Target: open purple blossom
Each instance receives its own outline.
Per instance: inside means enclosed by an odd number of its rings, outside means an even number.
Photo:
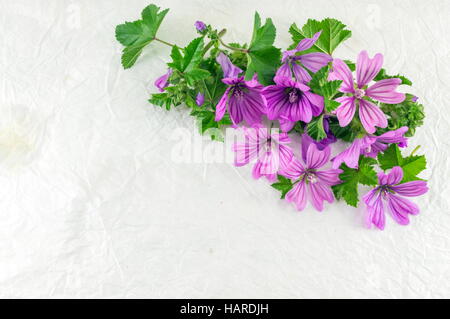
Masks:
[[[379,136],[368,134],[363,137],[355,139],[349,148],[338,154],[333,160],[333,168],[339,168],[344,161],[346,165],[351,168],[357,169],[360,155],[362,154],[368,157],[376,157],[378,153],[387,149],[388,144],[397,143],[401,147],[407,147],[407,140],[403,135],[408,131],[408,127],[402,127],[396,130],[389,131]]]
[[[169,68],[166,74],[165,74],[161,76],[155,81],[154,85],[158,88],[160,92],[164,92],[164,90],[169,84],[168,80],[172,74],[173,70]]]
[[[367,208],[366,225],[370,228],[373,223],[379,229],[383,230],[385,226],[385,220],[384,201],[387,201],[387,206],[392,217],[398,224],[403,225],[409,224],[409,219],[408,215],[416,215],[420,212],[418,206],[409,200],[397,195],[412,197],[422,195],[428,191],[427,183],[421,180],[408,182],[404,183],[400,183],[403,178],[403,171],[401,167],[395,166],[387,175],[382,172],[378,172],[378,180],[379,186],[368,192],[363,198]]]
[[[232,64],[228,57],[222,53],[217,57],[217,62],[221,65],[224,73],[223,83],[229,85],[216,107],[216,112],[215,121],[221,121],[227,109],[234,125],[236,125],[243,121],[250,125],[256,124],[261,122],[262,115],[266,113],[267,104],[265,99],[261,94],[263,87],[257,80],[255,76],[251,81],[245,81],[243,76],[237,77],[243,71]]]
[[[353,76],[351,71],[345,62],[339,59],[334,59],[332,67],[333,69],[329,76],[329,80],[333,80],[337,79],[343,81],[339,91],[348,94],[335,100],[341,104],[335,111],[341,127],[347,126],[352,120],[358,107],[359,109],[359,118],[365,130],[369,133],[374,133],[376,126],[383,128],[387,127],[387,120],[386,116],[379,107],[366,98],[370,98],[383,103],[392,104],[401,103],[405,98],[405,94],[396,92],[396,88],[401,84],[401,79],[395,78],[381,80],[368,87],[368,85],[375,77],[379,72],[383,63],[383,58],[382,54],[376,54],[374,58],[370,59],[366,51],[362,51],[358,56],[356,67],[356,83],[354,83]]]
[[[302,158],[305,166],[298,159],[294,157],[287,169],[281,172],[282,175],[291,179],[294,184],[293,188],[287,193],[285,198],[289,202],[293,202],[298,210],[302,210],[305,208],[308,196],[314,207],[319,211],[323,211],[323,202],[326,201],[330,203],[334,202],[334,197],[330,187],[340,183],[339,175],[343,171],[339,169],[318,170],[329,161],[331,149],[327,147],[320,151],[316,144],[310,143],[304,137],[301,142],[307,145],[302,145]]]
[[[276,76],[281,76],[291,78],[294,76],[297,81],[307,83],[312,79],[310,75],[306,69],[307,69],[314,73],[333,60],[328,54],[317,52],[302,54],[298,55],[297,53],[307,50],[312,47],[320,36],[321,32],[317,32],[312,38],[306,38],[300,41],[295,49],[284,51],[282,58],[282,66],[276,71]]]
[[[201,21],[196,21],[194,25],[198,32],[199,30],[200,34],[201,32],[205,31],[207,27],[205,23]]]
[[[310,122],[313,116],[317,116],[321,114],[324,107],[324,98],[321,96],[310,92],[310,88],[306,85],[286,77],[279,77],[275,76],[274,80],[276,84],[265,87],[262,92],[267,101],[267,117],[271,120],[281,119],[284,121],[292,121],[290,122],[302,121],[308,123]]]
[[[199,92],[196,97],[196,103],[198,106],[202,106],[204,104],[205,98],[204,94],[203,94]]]
[[[293,157],[293,152],[289,145],[291,141],[286,133],[270,132],[267,127],[255,126],[250,128],[244,127],[242,129],[244,133],[244,141],[233,144],[233,150],[235,153],[235,166],[241,166],[245,165],[256,158],[257,160],[253,168],[253,177],[258,180],[261,176],[265,176],[270,182],[276,181],[277,173],[284,170],[291,161]]]

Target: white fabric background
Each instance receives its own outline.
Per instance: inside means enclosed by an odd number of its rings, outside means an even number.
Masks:
[[[415,93],[426,107],[427,120],[410,142],[408,153],[419,144],[430,164],[423,176],[429,178],[430,192],[415,200],[423,210],[408,227],[397,226],[389,217],[385,232],[364,229],[362,221],[363,209],[354,209],[342,203],[330,205],[321,214],[308,207],[303,213],[278,198],[278,193],[263,180],[253,181],[249,167],[235,168],[229,164],[175,163],[170,159],[174,144],[173,129],[184,126],[196,136],[194,124],[183,108],[168,112],[147,103],[149,92],[155,92],[152,83],[164,71],[170,49],[160,44],[151,45],[133,69],[124,71],[120,64],[120,45],[114,39],[114,26],[127,20],[135,20],[149,0],[66,0],[0,0],[0,297],[179,297],[266,297],[270,298],[339,297],[450,297],[450,223],[449,160],[450,40],[450,1],[234,1],[153,1],[171,9],[160,30],[160,38],[182,45],[195,36],[193,24],[197,19],[228,29],[225,41],[249,41],[254,11],[272,17],[278,29],[277,46],[284,48],[291,42],[287,29],[293,21],[301,25],[309,18],[335,17],[347,23],[354,36],[336,51],[336,56],[354,59],[360,50],[367,49],[371,55],[381,51],[385,56],[385,65],[391,73],[401,72],[413,80]]]

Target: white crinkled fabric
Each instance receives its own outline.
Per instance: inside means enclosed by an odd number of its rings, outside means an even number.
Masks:
[[[121,45],[114,40],[114,29],[117,24],[136,19],[150,0],[89,0],[41,1],[16,0],[0,2],[0,239],[0,297],[103,298],[225,298],[258,297],[262,298],[359,297],[377,298],[450,297],[450,192],[449,188],[450,128],[450,38],[450,1],[412,1],[283,1],[283,5],[273,1],[198,1],[174,0],[153,2],[171,9],[160,29],[159,37],[182,45],[195,36],[194,21],[199,20],[229,29],[225,41],[248,41],[252,28],[253,11],[258,10],[263,17],[271,16],[278,29],[276,45],[285,49],[291,42],[287,29],[291,23],[303,24],[307,18],[334,17],[343,21],[354,33],[336,52],[337,57],[355,59],[358,52],[366,48],[371,55],[379,51],[385,55],[384,65],[392,74],[401,73],[414,81],[414,92],[426,108],[426,121],[410,142],[409,151],[418,145],[427,156],[428,168],[422,176],[429,179],[430,192],[414,200],[422,209],[407,227],[398,226],[389,216],[385,232],[363,228],[363,207],[355,209],[343,203],[328,205],[320,214],[310,207],[301,212],[279,198],[279,194],[264,180],[252,180],[250,167],[235,168],[229,163],[182,162],[174,160],[174,148],[181,138],[199,139],[195,124],[183,107],[168,112],[147,102],[149,92],[156,92],[152,82],[165,71],[170,49],[156,43],[150,46],[132,69],[124,71],[120,64]],[[203,147],[207,148],[216,143],[205,139]],[[186,134],[176,134],[181,126]]]

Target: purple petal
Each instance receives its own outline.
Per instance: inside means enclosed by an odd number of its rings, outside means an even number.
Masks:
[[[372,134],[376,131],[375,126],[383,128],[387,127],[387,120],[386,115],[382,112],[380,108],[367,100],[362,99],[360,100],[359,117],[363,126],[367,132]]]
[[[281,131],[285,132],[289,132],[295,125],[296,122],[289,121],[288,119],[284,117],[280,117],[279,120],[280,127]]]
[[[318,171],[316,172],[316,176],[318,177],[320,182],[326,185],[331,186],[341,183],[341,181],[339,178],[339,176],[343,171],[339,169],[328,169],[330,170]]]
[[[371,201],[370,200],[371,205],[367,205],[366,208],[367,213],[366,214],[366,225],[369,229],[373,223],[374,225],[382,231],[385,227],[385,217],[383,203],[380,195],[379,193],[377,194],[373,194]]]
[[[369,58],[367,51],[363,50],[358,56],[356,66],[356,75],[358,87],[361,88],[368,84],[371,80],[372,81],[379,72],[382,66],[383,62],[383,55],[379,53],[375,55],[373,59]]]
[[[329,186],[327,186],[319,182],[315,182],[317,183],[310,183],[308,184],[311,196],[311,201],[313,205],[318,211],[322,211],[323,209],[323,201],[328,201],[329,203],[333,203],[334,199],[333,194]]]
[[[390,210],[392,216],[396,222],[402,225],[406,225],[409,224],[409,220],[408,215],[409,214],[415,215],[419,213],[419,208],[415,204],[410,201],[399,196],[393,194],[389,194],[387,198],[388,206]]]
[[[164,92],[164,88],[165,88],[169,85],[168,80],[169,78],[172,74],[172,69],[168,69],[167,73],[161,76],[156,80],[154,84],[158,89],[160,92]]]
[[[311,106],[312,114],[313,116],[317,116],[321,114],[324,108],[324,97],[317,94],[315,94],[309,91],[303,93],[309,101]]]
[[[287,193],[285,198],[287,202],[294,202],[298,210],[300,211],[304,209],[306,205],[306,186],[304,181],[299,181],[301,182],[296,183],[292,189]]]
[[[390,185],[394,185],[400,183],[403,177],[403,171],[401,167],[397,166],[396,166],[394,167],[393,167],[387,176],[387,184]]]
[[[312,47],[318,39],[320,36],[322,31],[318,31],[320,32],[315,33],[313,37],[311,38],[306,38],[300,41],[297,46],[296,49],[298,51],[304,51]]]
[[[333,169],[339,168],[344,161],[346,165],[351,168],[357,169],[358,167],[359,158],[363,149],[364,149],[371,145],[376,139],[367,136],[363,138],[358,138],[354,140],[350,147],[340,153],[332,160],[333,164],[332,165]]]
[[[236,78],[239,74],[243,72],[241,69],[232,64],[231,60],[225,54],[221,52],[217,57],[216,60],[221,66],[224,74],[224,78]]]
[[[393,78],[391,79],[387,79],[381,80],[377,82],[371,86],[365,91],[366,95],[374,99],[383,103],[393,104],[402,103],[405,99],[405,94],[396,92],[396,88],[401,84],[401,80],[397,78]]]
[[[276,76],[278,76],[292,78],[292,72],[290,66],[288,62],[284,62],[278,70],[277,69]]]
[[[284,176],[293,180],[298,179],[304,172],[305,171],[303,166],[297,158],[293,157],[289,164],[285,167],[281,173]]]
[[[408,182],[394,186],[391,187],[392,190],[401,195],[411,197],[419,196],[425,194],[428,190],[427,183],[424,181],[410,181],[412,182]]]
[[[340,92],[347,93],[354,93],[353,78],[352,72],[351,71],[345,62],[339,59],[334,59],[332,65],[332,72],[329,73],[329,80],[342,80],[343,82],[339,90]]]
[[[202,32],[206,29],[206,26],[204,22],[200,21],[196,21],[194,25],[196,27],[197,31]]]
[[[296,80],[300,82],[308,83],[312,78],[308,72],[301,66],[297,63],[293,62],[292,65],[292,67]]]
[[[258,160],[256,164],[254,165],[253,170],[253,177],[258,180],[262,176],[266,176],[269,181],[274,181],[277,172],[279,167],[279,156],[274,156],[274,152],[265,152]]]
[[[230,90],[230,88],[227,88],[216,107],[215,117],[215,121],[220,121],[223,117],[225,113],[227,104],[228,97]]]
[[[306,165],[308,169],[317,169],[325,165],[329,160],[331,152],[331,149],[328,147],[320,151],[315,144],[310,144],[307,151],[306,156]]]
[[[323,53],[316,52],[312,53],[304,54],[298,57],[298,59],[302,64],[305,67],[311,71],[315,73],[316,72],[333,60],[330,55]]]
[[[199,92],[196,97],[196,103],[198,106],[202,106],[204,103],[205,98],[204,94],[203,94]]]
[[[352,120],[356,111],[355,98],[351,96],[342,96],[344,97],[337,98],[336,101],[342,104],[335,110],[335,112],[337,117],[339,121],[339,126],[343,127],[347,126]]]
[[[408,127],[404,126],[396,130],[390,131],[387,132],[377,137],[377,141],[390,144],[393,143],[406,143],[406,139],[403,135],[408,131]]]

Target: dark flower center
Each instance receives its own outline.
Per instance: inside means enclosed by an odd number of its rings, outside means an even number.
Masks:
[[[299,90],[295,88],[292,88],[288,93],[288,99],[290,103],[295,103],[300,99],[302,92]]]
[[[239,98],[243,98],[244,94],[244,87],[241,86],[243,85],[237,84],[233,86],[233,93],[234,97]]]
[[[364,97],[365,95],[365,91],[362,89],[357,88],[355,91],[354,96],[358,99],[360,99]]]

